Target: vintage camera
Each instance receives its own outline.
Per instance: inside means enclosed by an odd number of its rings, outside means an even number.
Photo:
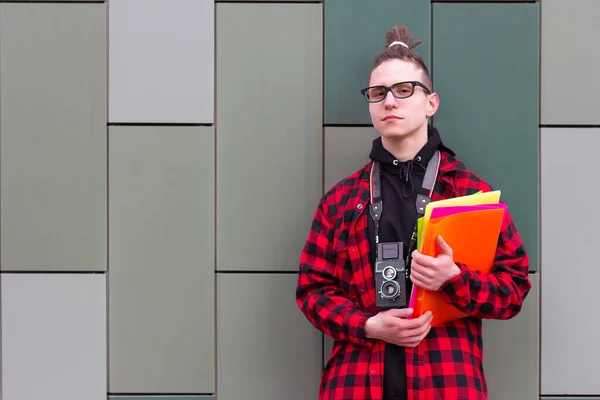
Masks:
[[[403,257],[403,244],[399,242],[377,243],[377,260],[375,264],[375,287],[377,292],[376,301],[376,307],[380,309],[403,308],[407,308],[406,283],[406,274],[405,263]]]

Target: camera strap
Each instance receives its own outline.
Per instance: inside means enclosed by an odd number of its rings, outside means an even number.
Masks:
[[[378,162],[373,162],[370,177],[370,191],[371,195],[370,210],[370,214],[374,221],[375,239],[375,244],[379,243],[379,220],[381,216],[383,204],[381,194],[381,177],[380,166]],[[426,206],[429,204],[435,183],[437,179],[441,157],[439,151],[436,151],[432,157],[428,162],[422,186],[426,191],[428,195],[418,194],[416,200],[415,205],[417,213],[420,217],[424,215]],[[409,250],[406,256],[406,269],[408,278],[410,264],[410,254],[416,249],[417,233],[417,228],[418,220],[416,220],[409,246]]]

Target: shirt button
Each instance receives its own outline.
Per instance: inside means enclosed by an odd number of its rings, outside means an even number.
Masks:
[[[375,370],[371,370],[372,375],[373,374],[376,374],[378,372]]]
[[[359,203],[357,206],[357,209],[361,210],[363,207],[363,205]]]

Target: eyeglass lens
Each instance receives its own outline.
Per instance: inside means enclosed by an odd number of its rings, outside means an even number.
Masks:
[[[414,88],[414,84],[407,82],[405,83],[398,83],[392,86],[391,90],[393,94],[396,98],[405,98],[409,97],[413,94]],[[366,94],[367,100],[371,102],[377,102],[383,100],[387,94],[387,88],[383,86],[372,87],[367,89]]]

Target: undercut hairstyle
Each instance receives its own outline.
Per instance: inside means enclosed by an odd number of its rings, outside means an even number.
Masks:
[[[376,54],[372,70],[373,70],[385,61],[397,59],[412,62],[416,67],[422,71],[424,81],[422,83],[425,85],[433,92],[432,81],[429,70],[418,53],[412,50],[423,42],[420,40],[414,40],[408,29],[404,26],[390,28],[386,33],[385,48]]]

